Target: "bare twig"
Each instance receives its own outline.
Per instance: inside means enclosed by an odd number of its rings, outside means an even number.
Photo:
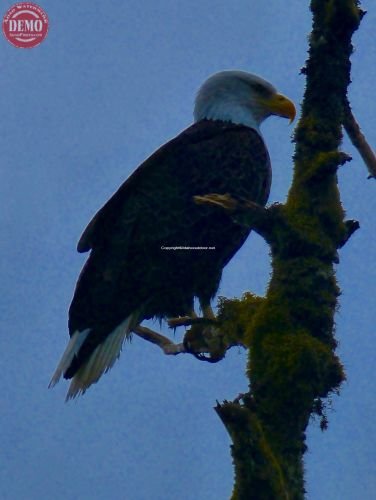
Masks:
[[[356,148],[359,152],[362,158],[366,165],[369,172],[369,178],[376,178],[376,157],[375,153],[372,148],[368,143],[365,137],[360,128],[360,127],[353,114],[348,100],[346,99],[344,110],[344,117],[343,124],[346,131],[352,143]]]
[[[174,355],[186,352],[184,344],[180,343],[176,344],[166,337],[146,327],[145,327],[139,325],[133,329],[133,333],[144,339],[156,345],[162,349],[165,354],[170,355]]]

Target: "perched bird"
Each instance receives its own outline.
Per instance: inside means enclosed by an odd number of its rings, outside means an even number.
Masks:
[[[195,102],[193,124],[160,148],[141,164],[94,217],[85,230],[78,244],[78,252],[91,252],[80,275],[69,311],[70,340],[49,385],[54,386],[62,376],[72,380],[66,399],[82,393],[112,367],[119,355],[124,340],[137,330],[144,319],[157,318],[162,319],[194,315],[194,298],[198,298],[204,317],[213,316],[210,304],[218,289],[223,269],[243,244],[251,230],[235,223],[227,213],[209,206],[200,206],[194,203],[193,196],[211,193],[230,194],[265,206],[269,195],[271,179],[271,168],[268,152],[259,129],[261,123],[271,114],[294,120],[296,108],[289,99],[278,93],[270,83],[257,76],[246,72],[229,70],[217,73],[208,78],[199,90]]]

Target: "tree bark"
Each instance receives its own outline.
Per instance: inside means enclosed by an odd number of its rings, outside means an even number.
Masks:
[[[234,318],[228,322],[232,328],[243,331],[241,340],[249,349],[248,370],[249,392],[234,401],[218,404],[216,410],[232,438],[232,453],[235,470],[235,481],[232,500],[303,499],[305,495],[303,461],[305,449],[305,433],[311,414],[315,412],[322,416],[322,427],[326,426],[322,399],[338,390],[345,377],[342,365],[335,353],[334,317],[340,292],[336,281],[334,265],[338,262],[338,250],[358,226],[355,221],[345,221],[337,183],[337,168],[350,159],[340,149],[350,75],[351,37],[358,27],[363,14],[357,0],[312,0],[313,27],[309,44],[309,56],[303,72],[306,76],[306,89],[302,106],[302,114],[295,133],[294,176],[286,204],[271,207],[259,220],[258,229],[270,245],[272,257],[272,275],[265,299],[247,297],[243,304],[245,323],[240,327],[230,310],[232,301],[222,301],[219,318]],[[250,211],[254,223],[255,207],[242,207],[243,213]]]

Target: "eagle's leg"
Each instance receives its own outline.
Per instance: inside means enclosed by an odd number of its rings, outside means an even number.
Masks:
[[[175,355],[184,352],[186,352],[185,347],[182,343],[177,344],[173,343],[170,339],[152,330],[139,324],[131,330],[131,331],[143,339],[159,346],[163,350],[165,354]]]
[[[200,305],[202,312],[204,318],[206,319],[215,320],[216,318],[213,310],[210,304],[210,301],[209,303],[205,303],[205,302],[200,300]]]

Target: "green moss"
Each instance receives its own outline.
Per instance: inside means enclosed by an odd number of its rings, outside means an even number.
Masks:
[[[217,362],[223,359],[227,350],[230,346],[225,337],[217,322],[201,322],[193,325],[186,333],[184,338],[184,342],[187,350],[200,358],[200,353],[205,353],[205,358],[201,358],[213,362]]]
[[[281,457],[276,456],[270,445],[259,420],[253,411],[246,406],[238,403],[226,402],[218,406],[216,410],[229,432],[233,442],[231,449],[235,467],[235,485],[231,500],[256,500],[289,499],[288,488],[281,464]]]
[[[263,392],[270,389],[274,396],[270,398],[271,406],[282,409],[287,401],[294,401],[298,407],[294,408],[295,412],[300,406],[309,410],[312,408],[312,398],[327,396],[329,392],[337,389],[343,378],[343,373],[336,357],[329,346],[304,331],[300,331],[281,334],[280,330],[278,329],[267,335],[256,333],[251,347],[253,354],[250,358],[249,368],[252,385],[265,385]],[[273,381],[273,387],[266,388],[268,379]]]
[[[221,331],[223,331],[226,338],[226,341],[229,345],[236,344],[248,345],[245,334],[246,330],[252,322],[255,314],[259,309],[260,305],[264,302],[264,299],[249,292],[248,292],[243,295],[241,299],[228,299],[224,297],[219,297],[218,306],[218,313],[217,318],[220,325]]]
[[[341,3],[336,0],[329,0],[324,11],[324,25],[327,26],[328,31],[333,30],[337,32],[341,30],[348,29],[352,30],[357,29],[362,16],[357,2],[353,0],[341,0]]]
[[[350,79],[351,38],[360,21],[362,14],[357,0],[312,0],[313,27],[310,39],[309,56],[305,69],[307,83],[302,109],[302,115],[295,134],[294,177],[286,204],[278,207],[265,238],[271,246],[272,264],[272,277],[264,300],[250,294],[241,300],[221,300],[219,317],[221,325],[232,332],[227,338],[249,346],[247,371],[250,391],[244,401],[244,405],[229,403],[221,416],[233,440],[232,450],[236,474],[233,499],[258,499],[287,498],[291,500],[304,499],[303,465],[302,460],[305,449],[305,431],[312,413],[321,415],[324,428],[327,423],[322,401],[333,392],[337,392],[345,377],[343,368],[335,352],[336,345],[334,317],[340,292],[335,277],[334,265],[338,260],[337,250],[344,243],[349,230],[344,221],[344,213],[337,184],[337,170],[349,158],[339,151],[342,138],[343,108]]]

